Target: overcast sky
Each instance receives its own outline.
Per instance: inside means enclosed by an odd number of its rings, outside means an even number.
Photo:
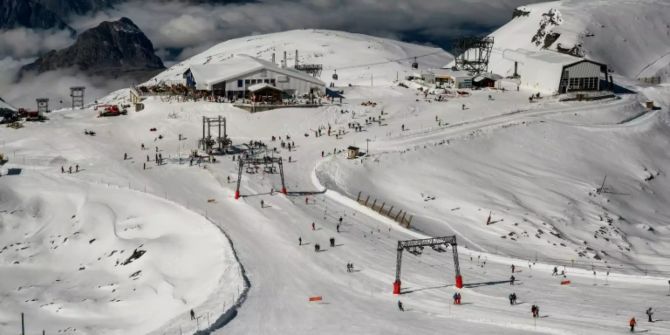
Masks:
[[[142,29],[153,42],[159,54],[168,65],[203,51],[213,45],[231,38],[301,28],[320,28],[362,33],[439,46],[448,49],[450,42],[459,36],[488,33],[511,19],[513,8],[538,0],[260,0],[246,4],[212,5],[195,5],[177,1],[160,3],[141,0],[132,0],[111,10],[87,16],[69,18],[69,24],[79,31],[98,25],[101,21],[129,17]],[[39,78],[32,79],[29,87],[8,86],[19,66],[34,59],[38,54],[68,46],[75,41],[64,32],[34,31],[27,28],[0,32],[0,95],[11,101],[23,103],[41,89],[37,83],[44,82]],[[101,87],[91,81],[92,91],[103,92],[117,87]],[[69,71],[69,76],[82,77]],[[58,76],[50,75],[51,81]]]

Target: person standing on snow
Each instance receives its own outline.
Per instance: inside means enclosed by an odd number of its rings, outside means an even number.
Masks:
[[[513,263],[511,266],[511,272],[514,273],[515,271],[515,266]]]
[[[299,246],[303,245],[302,244],[302,239],[300,236],[298,240],[299,240]]]
[[[558,274],[558,268],[555,266],[553,269],[552,277],[553,276],[557,276]]]
[[[404,312],[404,308],[402,303],[399,299],[398,303],[398,307],[400,311]]]
[[[195,320],[195,314],[193,308],[192,310],[191,308],[190,313],[191,320]]]
[[[653,322],[652,318],[653,314],[652,307],[649,307],[646,311],[646,313],[648,317],[648,322]]]
[[[515,279],[516,278],[512,275],[510,278],[510,285],[514,285]]]
[[[315,231],[315,224],[313,221],[311,226],[313,231]]]
[[[637,324],[635,317],[634,317],[630,319],[629,324],[630,328],[630,332],[634,332],[635,327]]]

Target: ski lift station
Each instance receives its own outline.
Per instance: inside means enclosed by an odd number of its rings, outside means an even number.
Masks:
[[[519,79],[520,87],[548,95],[561,94],[576,92],[600,91],[611,87],[611,79],[608,75],[607,66],[594,61],[544,49],[535,51],[518,49],[516,50],[504,50],[502,62],[496,67],[507,67],[505,72]]]
[[[285,97],[321,96],[325,94],[325,83],[319,79],[306,72],[286,67],[286,54],[280,67],[274,61],[274,54],[272,62],[246,55],[236,55],[231,58],[220,63],[215,64],[193,65],[183,75],[186,82],[186,86],[193,90],[204,92],[212,96],[224,97],[230,100],[255,98],[264,97],[269,97],[273,100],[278,100],[278,93]]]

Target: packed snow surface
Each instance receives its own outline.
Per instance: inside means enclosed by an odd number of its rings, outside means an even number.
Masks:
[[[349,79],[338,82],[346,97],[343,104],[309,108],[289,108],[251,114],[225,103],[183,102],[178,98],[147,97],[144,110],[115,118],[97,118],[94,109],[56,111],[43,123],[28,123],[20,129],[1,128],[2,151],[10,154],[0,182],[3,228],[2,243],[15,245],[0,256],[3,272],[1,326],[3,334],[17,331],[23,310],[37,323],[28,325],[31,333],[46,327],[47,333],[82,334],[185,334],[212,326],[225,313],[225,326],[214,334],[426,334],[453,331],[463,334],[608,334],[627,332],[628,319],[637,317],[640,331],[656,334],[670,333],[669,321],[647,322],[643,310],[654,306],[654,319],[668,320],[669,233],[668,182],[670,120],[667,111],[669,86],[629,87],[637,92],[595,102],[562,102],[552,96],[528,102],[529,91],[479,90],[467,95],[445,94],[441,102],[414,89],[361,81],[369,70],[391,83],[398,71],[412,72],[411,63],[396,63],[390,73],[375,66],[350,71]],[[190,162],[189,155],[197,146],[203,116],[224,116],[235,150],[246,150],[252,141],[263,141],[274,156],[282,156],[289,195],[280,194],[281,179],[262,166],[243,169],[240,200],[234,199],[238,168],[234,155],[217,156],[215,162]],[[405,252],[401,277],[404,294],[392,296],[398,240],[456,234],[464,283],[462,305],[452,305],[454,274],[452,251],[438,252],[426,248],[420,256]],[[413,216],[410,230],[356,201],[359,191],[363,197]],[[126,266],[103,258],[111,248],[126,250],[120,260],[137,248],[147,252]],[[249,52],[241,39],[237,50],[221,49],[202,58]],[[283,41],[281,33],[249,38],[252,51],[256,40]],[[50,236],[71,237],[55,251],[50,251]],[[364,156],[346,160],[346,147],[359,146]],[[96,288],[101,280],[118,283],[117,293]],[[286,41],[319,47],[288,32]],[[129,97],[118,91],[105,100],[123,102]],[[79,164],[80,173],[61,173],[60,168]],[[165,79],[179,77],[181,69],[176,67],[163,74]],[[307,32],[337,40],[340,32]],[[16,247],[17,241],[39,250],[37,255]],[[645,109],[644,101],[654,99],[661,110]],[[531,318],[530,305],[540,305],[540,318]],[[506,297],[515,291],[520,303],[511,306]],[[79,296],[66,289],[75,285],[85,288]],[[10,168],[23,168],[22,174],[5,176]],[[246,283],[235,254],[246,271],[250,287]],[[156,165],[155,154],[161,154],[166,164]],[[124,232],[123,228],[141,225],[143,229]],[[54,307],[38,307],[45,302],[55,301]],[[193,308],[198,319],[190,320],[189,309]],[[354,263],[354,272],[347,272],[346,263]],[[403,301],[405,312],[398,311],[397,301]],[[129,277],[142,268],[138,281]],[[73,283],[63,288],[56,279]],[[322,302],[310,302],[309,297],[322,297]],[[181,279],[181,285],[170,280],[170,275]],[[242,301],[232,314],[230,305]]]

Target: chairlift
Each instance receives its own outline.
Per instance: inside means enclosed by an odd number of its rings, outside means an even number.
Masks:
[[[338,78],[339,78],[337,73],[335,69],[333,76],[332,74],[332,79],[334,80],[338,80]]]
[[[418,58],[414,57],[414,62],[412,64],[412,68],[414,69],[418,69],[419,65],[417,61],[417,59]]]

